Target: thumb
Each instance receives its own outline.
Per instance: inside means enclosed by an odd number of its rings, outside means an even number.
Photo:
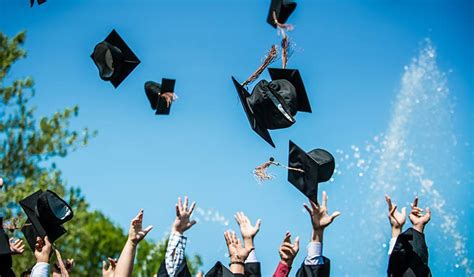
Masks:
[[[336,211],[332,213],[331,218],[331,222],[342,213],[338,212],[340,211]]]
[[[104,261],[102,261],[102,270],[105,270],[103,271],[107,270],[106,267],[106,262]]]
[[[193,220],[189,222],[189,227],[191,227],[197,223],[197,221],[195,220]]]
[[[431,211],[429,207],[426,207],[426,214],[430,219],[431,217]]]
[[[297,236],[294,241],[294,246],[293,248],[295,252],[298,252],[299,250],[299,246],[300,240],[299,236]]]
[[[403,217],[406,217],[406,207],[404,207],[401,209],[401,213]]]
[[[45,246],[46,246],[50,247],[51,245],[50,241],[49,240],[48,236],[45,236],[44,240],[45,244]]]
[[[261,219],[258,219],[256,223],[256,227],[258,231],[259,230],[261,225]]]

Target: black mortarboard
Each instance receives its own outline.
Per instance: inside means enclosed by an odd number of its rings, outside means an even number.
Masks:
[[[335,163],[334,158],[328,151],[321,149],[315,149],[307,153],[290,140],[289,145],[289,156],[288,167],[302,170],[305,172],[289,169],[288,172],[288,181],[315,203],[317,203],[318,183],[325,182],[331,178],[335,168]]]
[[[275,146],[269,133],[267,129],[259,124],[254,113],[247,100],[250,96],[249,92],[239,83],[236,81],[234,77],[232,77],[232,79],[243,107],[248,119],[252,129],[267,142],[274,147],[276,147]]]
[[[276,80],[283,79],[288,80],[295,87],[297,96],[297,110],[303,112],[307,112],[311,113],[312,112],[311,108],[306,91],[302,78],[298,69],[293,69],[267,68],[272,80]]]
[[[234,277],[235,275],[227,268],[220,262],[217,262],[214,267],[209,270],[205,275],[205,277]]]
[[[37,0],[38,5],[40,5],[46,2],[46,0]],[[30,0],[30,6],[33,7],[35,0]]]
[[[394,247],[390,255],[388,268],[387,272],[389,276],[401,276],[405,277],[418,276],[432,276],[428,264],[428,251],[424,236],[424,234],[419,232],[412,228],[410,228],[398,236]]]
[[[36,236],[43,238],[47,235],[51,244],[67,232],[61,225],[73,218],[73,212],[70,206],[61,198],[55,193],[49,190],[45,191],[40,190],[20,201],[20,204],[27,215],[28,219],[24,226],[22,227],[22,231],[30,247],[34,250],[34,246],[36,242]]]
[[[163,78],[161,84],[151,81],[145,82],[145,91],[148,99],[153,110],[156,110],[155,114],[169,115],[170,111],[174,89],[176,80]],[[167,98],[162,94],[168,94],[172,94],[167,96],[172,99]]]
[[[116,89],[120,84],[135,68],[140,62],[140,61],[137,57],[115,30],[113,30],[104,41],[101,42],[96,45],[91,56],[99,71],[99,75],[102,80],[110,81]]]
[[[271,3],[269,12],[267,18],[267,22],[275,28],[277,27],[277,25],[274,20],[273,13],[274,11],[276,16],[278,23],[282,24],[286,23],[287,20],[291,14],[295,9],[297,5],[295,2],[291,2],[283,0],[272,0]]]

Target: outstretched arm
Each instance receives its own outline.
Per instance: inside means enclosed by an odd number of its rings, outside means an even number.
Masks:
[[[325,228],[329,226],[334,220],[337,217],[341,214],[338,210],[329,215],[328,213],[327,204],[327,194],[324,190],[322,196],[322,204],[320,205],[309,200],[311,208],[305,202],[304,206],[308,212],[310,216],[312,224],[312,234],[311,241],[307,248],[308,254],[305,260],[305,265],[316,265],[324,263],[324,259],[322,257],[322,248],[323,236]]]
[[[177,271],[181,264],[184,260],[185,254],[185,250],[187,239],[184,235],[185,231],[186,231],[196,224],[196,221],[190,219],[194,210],[196,204],[194,201],[188,208],[188,197],[184,197],[184,205],[179,197],[176,206],[176,218],[173,224],[167,247],[165,258],[166,270],[169,276],[174,276],[178,273]]]
[[[138,243],[150,232],[153,227],[149,225],[146,229],[142,229],[143,216],[143,210],[141,210],[134,219],[132,219],[129,231],[129,235],[126,243],[122,251],[116,266],[115,275],[122,277],[132,277],[135,256]]]
[[[275,272],[272,277],[287,277],[290,271],[294,260],[299,250],[299,237],[296,238],[293,244],[291,242],[291,236],[290,232],[287,232],[283,241],[279,249],[279,254],[281,259]]]
[[[232,231],[225,231],[224,235],[228,249],[230,260],[230,271],[234,274],[244,274],[245,270],[244,263],[247,258],[249,254],[254,248],[247,245],[244,246],[240,240],[237,237],[236,233]]]

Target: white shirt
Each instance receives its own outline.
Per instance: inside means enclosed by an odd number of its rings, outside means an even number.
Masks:
[[[35,265],[32,269],[30,276],[31,277],[49,277],[49,271],[50,267],[49,263],[41,262],[39,262],[35,264]]]
[[[304,262],[305,265],[320,265],[324,264],[324,260],[322,254],[322,243],[320,242],[310,242],[307,247],[307,255]]]

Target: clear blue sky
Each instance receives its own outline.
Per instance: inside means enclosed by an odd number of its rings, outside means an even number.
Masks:
[[[264,276],[269,276],[278,262],[277,248],[285,232],[289,230],[306,242],[310,234],[310,222],[301,208],[305,198],[286,182],[286,172],[274,168],[277,179],[262,185],[256,183],[251,173],[253,168],[270,156],[286,162],[289,138],[308,151],[319,146],[335,153],[339,149],[350,150],[351,144],[360,146],[388,128],[404,68],[417,55],[425,39],[429,37],[437,51],[437,65],[447,76],[450,98],[455,104],[452,128],[459,142],[454,149],[459,165],[448,182],[435,182],[451,212],[457,216],[457,227],[468,249],[473,249],[473,188],[474,53],[474,5],[472,1],[330,1],[300,0],[296,11],[289,20],[297,27],[291,34],[299,50],[291,57],[288,67],[301,69],[314,113],[297,115],[297,123],[289,129],[270,132],[278,148],[273,149],[251,131],[231,81],[231,75],[243,81],[256,67],[272,43],[279,43],[276,31],[264,22],[270,0],[205,0],[197,1],[107,0],[83,1],[49,0],[43,5],[30,8],[27,0],[0,0],[0,30],[10,36],[27,29],[26,49],[29,57],[13,67],[9,77],[33,76],[36,82],[35,103],[39,115],[50,114],[67,106],[80,105],[80,115],[72,127],[87,127],[98,130],[99,134],[86,149],[81,149],[58,162],[69,185],[81,187],[92,208],[102,211],[125,228],[139,208],[145,208],[145,223],[156,226],[150,236],[160,240],[171,224],[174,214],[174,203],[178,195],[189,195],[204,210],[217,211],[230,221],[229,227],[236,228],[233,218],[234,212],[242,210],[253,220],[261,217],[264,225],[256,240],[257,254],[263,264]],[[358,224],[368,216],[362,208],[369,202],[383,200],[383,192],[372,193],[362,177],[358,182],[344,167],[333,183],[320,185],[330,194],[329,210],[341,210],[342,216],[327,230],[323,253],[332,260],[333,276],[381,276],[387,267],[385,257],[374,260],[373,253],[385,248],[381,245],[364,248],[374,237],[362,234],[362,229],[374,230],[373,236],[388,242],[389,227],[385,217],[378,226]],[[96,68],[89,56],[93,49],[114,27],[143,62],[117,89],[99,79]],[[440,231],[441,221],[435,217],[427,231],[431,267],[435,276],[465,276],[465,268],[456,266],[465,258],[472,262],[472,252],[458,258],[450,251],[453,239]],[[225,245],[222,232],[228,227],[200,216],[201,222],[190,231],[187,252],[202,254],[206,272],[217,259],[224,261]],[[160,81],[162,77],[177,78],[176,91],[179,97],[168,117],[156,116],[151,111],[143,90],[144,81]],[[409,202],[419,186],[406,184],[414,189],[408,194],[398,193],[401,205]],[[305,251],[303,246],[294,266],[303,260]],[[439,158],[433,150],[432,160]],[[425,203],[429,204],[435,200],[428,198]]]

